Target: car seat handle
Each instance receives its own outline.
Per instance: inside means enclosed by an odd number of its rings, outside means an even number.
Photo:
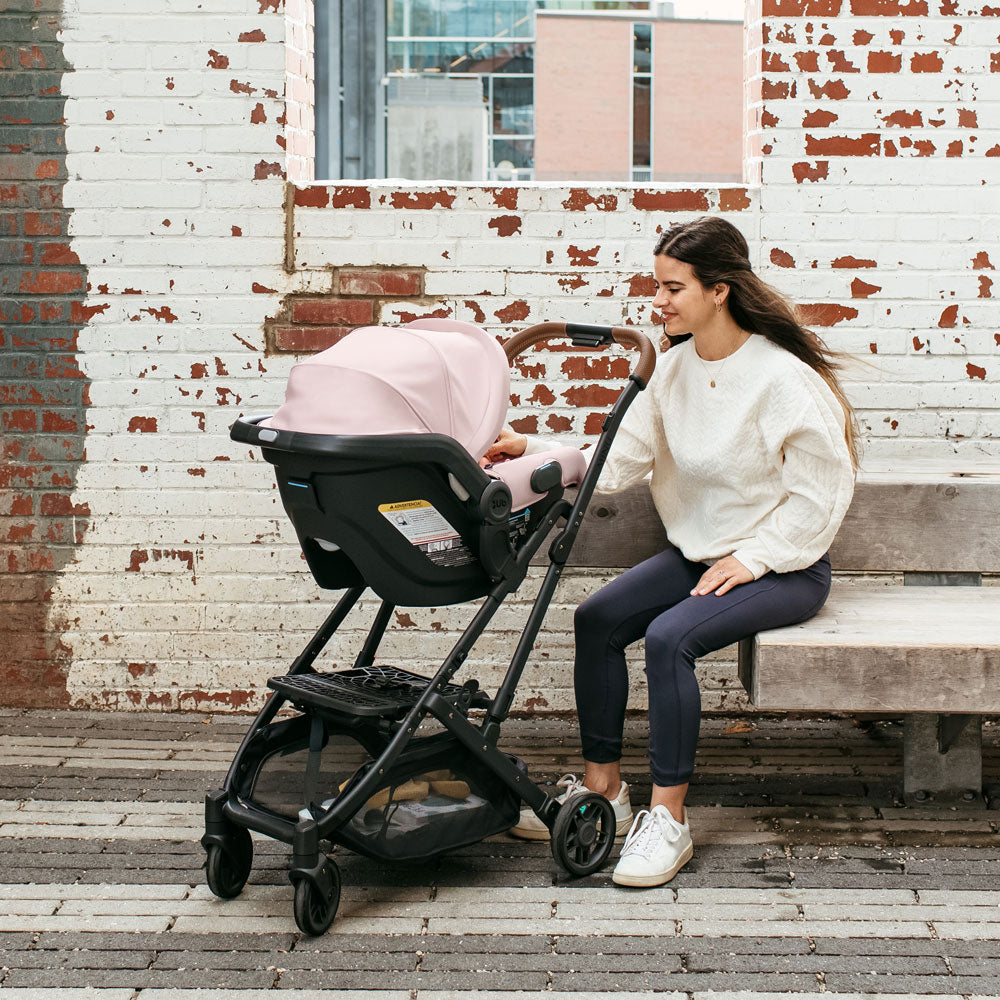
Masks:
[[[510,363],[528,348],[538,343],[552,339],[569,338],[576,346],[603,347],[614,341],[623,346],[638,348],[640,356],[633,369],[631,377],[638,382],[641,388],[645,388],[654,370],[656,362],[656,352],[650,339],[634,328],[571,323],[551,321],[534,325],[514,335],[503,347]]]

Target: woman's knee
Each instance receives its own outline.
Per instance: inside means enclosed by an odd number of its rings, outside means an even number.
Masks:
[[[598,591],[583,601],[576,609],[574,613],[574,631],[577,636],[598,634],[610,635],[620,623],[620,616],[616,613],[615,604],[604,596],[602,591]]]
[[[645,643],[646,671],[660,676],[672,673],[682,665],[692,663],[697,654],[690,641],[690,631],[683,622],[667,620],[656,620],[646,632]]]

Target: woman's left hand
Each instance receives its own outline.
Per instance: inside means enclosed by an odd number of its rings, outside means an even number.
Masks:
[[[692,591],[690,595],[706,595],[714,591],[717,596],[721,596],[739,584],[750,582],[754,579],[753,574],[738,560],[732,556],[728,556],[719,560],[706,571]]]

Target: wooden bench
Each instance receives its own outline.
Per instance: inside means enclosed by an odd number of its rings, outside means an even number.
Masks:
[[[868,472],[859,476],[854,500],[829,554],[836,574],[829,601],[815,618],[803,624],[760,633],[739,643],[739,675],[753,706],[763,712],[902,715],[904,719],[904,794],[906,802],[985,802],[982,777],[981,722],[983,715],[1000,714],[1000,584],[1000,552],[1000,468],[964,473],[923,466],[901,471]],[[570,566],[629,567],[663,549],[667,542],[645,483],[616,495],[594,497],[571,557]]]

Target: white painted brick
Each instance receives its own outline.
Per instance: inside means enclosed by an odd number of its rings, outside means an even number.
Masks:
[[[295,217],[296,274],[284,274],[283,181],[252,181],[258,163],[285,163],[275,138],[284,95],[285,17],[241,0],[164,0],[163,13],[144,14],[126,0],[72,0],[63,38],[76,73],[66,75],[71,223],[93,290],[88,304],[109,303],[80,334],[81,364],[91,379],[87,461],[75,497],[96,512],[72,569],[60,578],[55,601],[79,621],[73,636],[73,697],[107,705],[109,688],[167,696],[171,707],[185,707],[177,691],[261,687],[268,674],[283,671],[330,604],[307,574],[277,497],[271,468],[228,439],[228,426],[239,412],[265,412],[280,403],[291,358],[264,358],[262,325],[288,291],[330,292],[333,267],[348,265],[426,267],[426,295],[499,334],[541,318],[649,324],[649,302],[627,296],[630,276],[648,272],[656,228],[701,214],[638,212],[631,208],[633,186],[590,185],[590,196],[617,198],[615,211],[569,211],[570,185],[541,183],[518,189],[516,209],[500,208],[489,185],[448,185],[452,209],[392,210],[391,195],[407,187],[398,181],[372,184],[372,210],[298,208]],[[824,22],[848,57],[864,66],[866,51],[852,42],[859,24],[876,35],[869,48],[889,47],[889,24],[906,28],[903,56],[937,47],[963,74],[844,75],[853,95],[846,101],[823,103],[841,117],[828,129],[799,129],[803,113],[817,107],[802,79],[796,100],[765,102],[781,120],[752,210],[727,216],[746,233],[757,270],[800,302],[837,302],[859,309],[858,319],[819,331],[831,345],[871,361],[850,371],[844,381],[867,432],[869,458],[1000,455],[994,370],[996,300],[978,300],[980,271],[970,270],[977,252],[990,251],[1000,215],[982,151],[992,145],[989,58],[994,39],[970,18],[955,49],[943,46],[952,18],[840,18]],[[960,158],[831,158],[828,180],[796,185],[790,168],[802,159],[803,130],[820,137],[873,131],[892,110],[918,110],[946,121],[927,133],[939,148],[972,132],[958,127],[958,110],[969,105],[977,85],[978,153]],[[538,697],[554,709],[572,709],[571,615],[576,602],[614,574],[567,573],[543,630],[544,645],[527,670],[516,704]],[[428,669],[453,640],[469,609],[414,610],[415,629],[392,629],[386,648],[415,669]],[[472,655],[467,670],[497,683],[539,576],[534,572]],[[730,650],[721,651],[701,667],[705,708],[744,708]],[[558,399],[546,412],[525,401],[513,413],[570,416],[579,437],[589,408],[567,407],[560,355],[546,356],[545,380]],[[152,559],[125,573],[135,550],[191,550],[195,573],[177,558]],[[635,679],[630,704],[643,707],[641,645],[628,653]],[[495,313],[522,299],[531,308],[527,320],[503,323]],[[489,221],[509,214],[521,218],[520,233],[500,238]],[[878,268],[833,269],[831,261],[846,255],[875,259]],[[157,674],[133,679],[121,663],[156,659]],[[568,246],[596,250],[598,267],[573,265]],[[156,434],[128,433],[131,418],[156,416]],[[352,618],[335,656],[357,641],[362,617]],[[239,32],[260,27],[269,41],[251,46],[236,42]],[[867,300],[850,297],[855,277],[881,289]],[[960,304],[956,329],[937,327],[943,308]],[[801,37],[773,48],[788,59],[809,43]],[[178,320],[163,323],[142,311],[167,305]],[[207,67],[210,47],[230,58],[227,70]],[[771,265],[772,248],[792,255],[794,270]],[[527,401],[535,380],[516,377],[512,391]],[[917,130],[885,127],[886,139],[921,138]],[[253,126],[248,116],[260,102],[268,122]],[[559,282],[578,272],[588,284],[575,289]],[[968,363],[987,368],[987,381],[969,377]],[[422,303],[398,303],[387,312],[426,309]],[[256,92],[232,93],[231,80],[248,83]],[[196,363],[209,366],[205,378],[191,378]]]

